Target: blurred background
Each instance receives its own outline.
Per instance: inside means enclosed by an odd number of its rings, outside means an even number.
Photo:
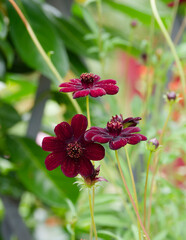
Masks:
[[[90,72],[100,75],[102,79],[116,79],[120,90],[118,94],[90,100],[92,125],[101,127],[105,127],[112,115],[123,113],[124,118],[139,116],[143,118],[140,124],[141,132],[149,138],[159,138],[164,123],[168,114],[168,106],[163,97],[168,91],[175,91],[182,99],[174,106],[164,139],[158,173],[153,191],[151,224],[150,233],[153,240],[186,240],[186,200],[185,196],[186,184],[186,157],[185,153],[186,127],[185,107],[183,99],[186,91],[183,87],[172,53],[154,17],[148,0],[47,0],[17,0],[16,2],[31,26],[41,45],[64,81],[80,76],[84,72]],[[33,42],[20,18],[8,0],[0,0],[0,240],[48,240],[89,239],[90,219],[86,191],[80,191],[77,185],[73,183],[77,180],[65,177],[59,168],[49,173],[45,168],[44,161],[47,155],[40,147],[43,137],[54,134],[53,130],[55,125],[63,121],[69,122],[76,112],[66,94],[59,93],[59,81],[47,64]],[[113,154],[106,146],[107,152],[106,158],[101,161],[101,175],[109,181],[96,189],[95,212],[95,219],[98,230],[99,239],[138,240],[138,236],[135,216],[124,190],[116,168]],[[156,4],[160,17],[172,39],[186,76],[186,0],[157,0]],[[136,146],[132,146],[128,148],[134,172],[140,206],[141,215],[143,215],[143,197],[145,178],[146,162],[149,155],[144,142]],[[122,167],[128,181],[129,186],[132,190],[124,153],[121,149]],[[77,100],[86,116],[85,98]],[[150,176],[151,181],[153,168],[152,162]]]

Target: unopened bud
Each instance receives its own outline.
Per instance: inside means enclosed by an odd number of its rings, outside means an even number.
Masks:
[[[135,28],[136,27],[138,22],[136,20],[132,20],[130,24],[132,28]]]
[[[154,152],[158,149],[159,145],[159,141],[155,138],[151,139],[147,142],[147,149],[152,152]]]

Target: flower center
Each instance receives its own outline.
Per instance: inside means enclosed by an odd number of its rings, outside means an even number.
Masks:
[[[111,121],[107,123],[107,128],[109,131],[109,132],[114,134],[119,135],[122,129],[122,123],[119,121],[111,120]]]
[[[95,78],[95,75],[92,73],[83,73],[82,75],[81,73],[80,79],[83,85],[83,86],[87,88],[92,86],[94,82]]]
[[[74,142],[75,143],[70,143],[68,144],[66,149],[67,151],[68,156],[72,158],[79,158],[83,153],[83,149],[80,143]]]

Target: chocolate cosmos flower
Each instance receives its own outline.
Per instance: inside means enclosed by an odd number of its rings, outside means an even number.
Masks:
[[[60,92],[73,92],[73,98],[85,97],[85,96],[89,95],[93,97],[97,97],[102,96],[107,94],[112,95],[116,94],[119,90],[118,86],[116,86],[116,81],[111,79],[99,81],[100,79],[100,77],[99,76],[92,73],[82,73],[79,79],[71,79],[70,82],[66,83],[62,83],[59,87],[61,87]]]
[[[94,160],[95,161],[100,160],[104,158],[105,152],[104,148],[99,144],[91,142],[87,142],[84,138],[84,134],[86,130],[87,126],[87,119],[84,115],[78,114],[73,117],[71,123],[71,127],[67,122],[63,122],[57,125],[54,130],[56,137],[46,137],[43,139],[42,146],[43,150],[51,152],[47,157],[45,161],[46,168],[49,170],[53,170],[59,166],[61,166],[62,172],[68,177],[74,177],[78,174],[80,174],[84,177],[91,176],[94,172],[94,168],[90,160]]]
[[[135,127],[135,119],[137,118],[128,118],[124,120],[122,119],[122,115],[118,116],[117,114],[115,117],[112,117],[111,121],[107,123],[107,127],[105,128],[95,127],[91,127],[85,134],[85,139],[88,141],[93,141],[101,143],[105,143],[109,142],[109,146],[112,150],[116,150],[126,145],[126,144],[130,144],[134,145],[140,142],[140,141],[144,141],[148,139],[144,136],[140,134],[136,133],[137,132],[141,131],[139,127]],[[134,121],[133,125],[131,125],[125,128],[122,123],[124,122],[126,125],[126,123],[131,121],[133,119]]]

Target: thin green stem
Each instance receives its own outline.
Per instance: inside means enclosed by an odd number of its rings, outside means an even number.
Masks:
[[[96,2],[97,4],[98,20],[99,22],[98,23],[99,27],[98,38],[99,56],[101,65],[101,71],[103,75],[104,73],[104,61],[102,49],[103,49],[102,34],[102,9],[101,0],[97,0]]]
[[[57,70],[53,64],[51,60],[44,50],[37,38],[32,28],[27,20],[23,14],[21,10],[18,6],[14,1],[15,0],[9,0],[9,1],[12,5],[20,17],[24,24],[32,40],[39,52],[50,69],[52,73],[53,73],[56,78],[60,83],[63,82],[63,78],[62,78]],[[81,109],[79,105],[76,100],[72,99],[71,95],[67,94],[68,97],[75,109],[76,109],[77,113],[82,113]]]
[[[146,179],[145,184],[144,199],[144,228],[146,225],[146,202],[147,188],[148,179],[149,169],[151,159],[152,153],[152,151],[150,151],[149,157],[147,163]]]
[[[148,232],[150,229],[150,224],[151,212],[152,200],[152,196],[155,183],[155,179],[158,168],[159,160],[160,160],[160,156],[158,156],[158,152],[156,152],[154,160],[154,169],[151,183],[150,194],[149,200],[148,213]],[[168,114],[162,130],[160,137],[159,143],[161,144],[163,143],[163,139],[167,126],[169,120],[172,112],[173,103],[168,103],[170,104],[169,107],[169,112]]]
[[[91,221],[92,227],[94,231],[95,240],[98,240],[96,227],[94,219],[94,213],[92,205],[91,194],[90,189],[88,189],[89,204],[90,211],[91,217]]]
[[[185,78],[184,73],[180,60],[178,56],[174,45],[164,25],[158,13],[156,5],[155,0],[150,0],[152,11],[157,22],[167,42],[171,50],[175,60],[180,76],[183,88],[183,93],[184,95],[185,85]]]
[[[90,114],[89,101],[89,97],[87,94],[86,99],[86,104],[87,114],[88,124],[88,128],[92,127],[91,126]]]
[[[162,144],[163,139],[167,126],[169,120],[172,112],[173,103],[170,103],[169,108],[169,113],[168,114],[165,122],[160,136],[159,143]]]
[[[142,229],[147,239],[150,240],[150,238],[144,227],[141,219],[139,215],[139,213],[137,209],[134,201],[128,187],[124,176],[122,170],[119,160],[118,154],[117,150],[115,150],[115,154],[119,170],[122,180],[128,195],[130,200],[135,212],[138,219],[140,223]]]
[[[127,160],[129,170],[132,183],[133,190],[134,194],[134,198],[137,210],[139,213],[139,207],[137,195],[135,183],[133,174],[132,169],[130,162],[129,155],[128,156],[127,146],[124,147],[125,151]],[[137,220],[137,224],[138,228],[139,239],[141,240],[141,232],[139,220]]]

